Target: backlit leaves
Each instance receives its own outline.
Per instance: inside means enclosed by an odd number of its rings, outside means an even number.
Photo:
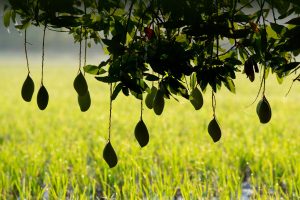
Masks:
[[[194,88],[190,95],[190,101],[194,107],[196,111],[197,110],[198,110],[202,108],[203,104],[203,97],[201,92],[197,87],[195,88]]]
[[[9,27],[10,23],[10,20],[12,11],[10,9],[6,9],[4,12],[3,17],[3,23],[5,27]]]
[[[206,91],[209,86],[215,93],[225,87],[233,93],[237,92],[234,81],[238,72],[244,72],[252,83],[255,79],[256,73],[263,69],[265,79],[270,73],[274,73],[280,83],[288,75],[296,73],[300,66],[294,59],[300,52],[300,17],[286,18],[294,13],[300,13],[298,1],[289,1],[279,0],[266,2],[273,5],[263,7],[255,6],[248,0],[237,1],[240,9],[236,9],[234,1],[195,1],[191,0],[177,1],[170,0],[158,1],[125,1],[103,0],[97,2],[78,0],[31,0],[27,1],[15,0],[9,0],[10,6],[5,8],[3,15],[3,25],[8,28],[14,22],[16,29],[25,29],[32,25],[38,26],[47,24],[48,29],[62,29],[68,31],[74,37],[74,41],[78,42],[83,39],[83,33],[88,42],[89,48],[93,43],[102,45],[105,52],[109,58],[97,65],[87,65],[83,67],[85,73],[95,76],[96,80],[113,85],[111,100],[115,100],[121,91],[126,96],[131,95],[138,99],[143,100],[143,94],[147,92],[145,103],[148,108],[153,110],[156,115],[161,115],[164,109],[166,99],[182,97],[189,101],[197,111],[203,106],[203,97],[201,91]],[[91,98],[86,80],[83,74],[80,70],[73,83],[81,112],[87,111],[91,104]],[[261,123],[267,123],[271,118],[271,108],[265,97],[258,103],[257,113]],[[145,146],[149,140],[148,129],[141,119],[135,129],[135,136],[141,147]],[[110,167],[114,167],[119,161],[109,139],[103,152],[103,157]],[[31,101],[34,90],[34,84],[29,74],[22,87],[21,95],[26,102]],[[208,126],[208,131],[214,142],[220,141],[221,136],[221,130],[215,116]],[[39,107],[42,111],[47,107],[49,98],[48,92],[42,83],[37,95],[37,102]],[[276,10],[272,20],[268,15],[272,9]],[[286,24],[279,24],[277,19],[285,19]],[[250,8],[254,11],[248,15],[245,8]],[[300,80],[298,75],[294,80]],[[150,90],[149,84],[153,85]]]
[[[153,109],[156,115],[161,115],[164,109],[165,104],[164,95],[163,91],[160,89],[158,89],[154,98],[153,105]]]

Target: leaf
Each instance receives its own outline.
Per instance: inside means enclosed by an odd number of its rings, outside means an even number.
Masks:
[[[129,76],[128,74],[124,73],[121,76],[121,80],[123,84],[131,90],[138,94],[142,94],[142,87],[138,84],[140,84],[138,79],[134,79]]]
[[[122,89],[122,91],[125,96],[129,96],[129,89],[125,86],[123,86]]]
[[[95,77],[97,80],[105,83],[113,83],[119,81],[119,79],[114,77],[108,76],[104,76],[106,77]]]
[[[159,89],[156,94],[154,100],[153,105],[153,109],[156,115],[161,115],[163,111],[165,103],[164,100],[164,93],[160,90],[162,89]]]
[[[131,94],[139,100],[143,100],[143,98],[142,93],[137,93],[129,88]]]
[[[236,93],[235,85],[232,79],[231,79],[227,77],[223,82],[225,86],[230,92],[235,93]]]
[[[88,90],[86,94],[82,96],[78,95],[78,103],[80,107],[80,110],[83,112],[85,112],[90,108],[91,104],[91,100],[89,91]]]
[[[106,73],[106,70],[102,69],[104,68],[99,68],[99,66],[91,65],[87,65],[83,67],[84,71],[89,74],[96,75],[100,75]]]
[[[78,75],[76,77],[73,83],[74,88],[78,94],[80,96],[84,96],[88,91],[88,86],[84,76],[83,75],[81,71],[80,71]]]
[[[281,84],[282,84],[284,79],[283,76],[282,76],[278,74],[276,74],[276,78],[278,83]]]
[[[252,83],[255,79],[255,76],[253,63],[251,58],[250,58],[246,60],[244,66],[244,72],[245,72],[247,76],[250,80]]]
[[[39,90],[37,96],[37,103],[40,110],[45,110],[48,104],[49,98],[48,92],[47,91],[45,87],[43,86],[45,85],[42,85]]]
[[[3,17],[3,21],[4,25],[6,28],[9,27],[10,23],[10,20],[12,11],[10,9],[6,9],[4,12]]]
[[[135,128],[134,135],[135,133],[135,137],[141,147],[143,147],[147,145],[149,141],[149,135],[148,130],[145,124],[142,119],[137,123],[137,124]]]
[[[157,92],[157,88],[155,86],[151,86],[153,87],[151,88],[150,93],[148,93],[145,99],[145,103],[148,108],[151,109],[153,108],[154,100],[155,97]]]
[[[122,89],[123,85],[122,83],[119,83],[115,88],[113,92],[111,97],[112,101],[115,100],[119,93]]]
[[[27,29],[30,25],[30,20],[24,20],[23,19],[22,24],[18,25],[15,25],[15,28],[21,30]]]
[[[294,18],[290,20],[287,22],[285,23],[287,24],[296,25],[300,25],[300,17],[295,17],[297,18]]]
[[[233,21],[236,22],[249,22],[250,21],[250,17],[248,15],[242,14],[236,14],[235,16],[234,14]]]
[[[265,54],[268,45],[267,40],[267,34],[266,29],[261,29],[260,34],[261,32],[261,48],[262,52],[264,52]]]
[[[287,28],[285,26],[278,24],[274,23],[270,23],[272,29],[278,34],[279,34],[279,35],[284,33],[285,31],[286,33]]]
[[[118,161],[118,159],[116,153],[111,144],[109,140],[108,141],[104,149],[103,153],[103,157],[106,162],[109,166],[111,168],[115,167],[117,165]]]
[[[195,88],[194,88],[190,95],[189,100],[190,98],[190,101],[194,107],[196,111],[197,110],[198,110],[202,108],[203,104],[203,97],[201,92],[197,87]]]
[[[159,79],[160,78],[152,74],[148,74],[146,73],[143,75],[146,75],[145,79],[149,81],[158,81]]]
[[[22,97],[24,101],[29,102],[31,101],[34,91],[34,83],[32,79],[28,73],[27,77],[24,82],[22,87],[21,94]]]
[[[196,73],[194,72],[193,72],[190,78],[190,85],[191,89],[194,89],[196,87],[197,81]]]
[[[282,73],[287,72],[296,68],[299,66],[300,62],[291,62],[289,63],[284,65],[280,68],[280,72]]]
[[[114,26],[116,33],[116,35],[125,35],[125,30],[123,26],[119,21],[115,21],[115,26]]]

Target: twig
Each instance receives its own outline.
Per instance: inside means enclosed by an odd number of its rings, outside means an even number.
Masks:
[[[47,27],[47,23],[46,22],[44,28],[43,32],[43,36],[42,49],[42,66],[41,81],[41,85],[43,85],[44,71],[44,61],[45,47],[45,36]]]
[[[216,100],[215,95],[213,89],[212,90],[212,101],[213,115],[214,119],[216,116],[215,114],[216,110]]]
[[[30,74],[29,63],[27,49],[27,29],[25,29],[25,34],[24,45],[26,60],[27,66],[28,74]]]
[[[110,102],[109,117],[109,122],[108,135],[108,139],[110,142],[111,136],[111,128],[112,114],[112,83],[110,83]]]

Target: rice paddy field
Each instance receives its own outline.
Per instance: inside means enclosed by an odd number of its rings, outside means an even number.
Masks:
[[[239,76],[236,82],[236,94],[231,93],[224,88],[217,96],[217,115],[223,134],[219,143],[213,143],[207,131],[207,126],[212,117],[210,89],[204,93],[205,106],[199,111],[195,111],[190,103],[184,99],[167,101],[162,116],[156,116],[153,111],[145,108],[143,117],[150,134],[150,143],[144,148],[140,148],[134,136],[134,127],[139,120],[140,102],[133,97],[125,97],[121,93],[113,103],[112,124],[112,144],[119,158],[119,164],[114,168],[110,169],[103,159],[102,154],[108,135],[109,97],[109,87],[88,75],[88,82],[92,100],[92,107],[85,113],[81,113],[77,101],[77,95],[72,86],[78,68],[67,63],[61,64],[50,59],[46,60],[44,83],[50,95],[49,105],[45,111],[39,111],[36,102],[36,96],[40,83],[40,66],[35,63],[31,70],[35,85],[35,92],[32,102],[27,103],[22,100],[20,91],[27,74],[25,62],[17,62],[13,60],[1,60],[0,67],[1,82],[0,89],[0,199],[123,199],[226,199],[300,199],[300,85],[296,83],[288,96],[285,97],[292,80],[287,78],[280,86],[271,74],[267,82],[267,90],[266,95],[272,108],[272,118],[270,123],[266,125],[260,124],[256,112],[256,103],[250,105],[255,98],[259,87],[259,76],[253,84],[244,76]]]

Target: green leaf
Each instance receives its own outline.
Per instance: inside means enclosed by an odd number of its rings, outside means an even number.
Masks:
[[[270,23],[271,27],[276,33],[280,35],[285,33],[287,30],[287,28],[285,26],[274,23]]]
[[[160,78],[155,75],[146,73],[143,75],[145,75],[145,79],[149,81],[158,81],[159,79]]]
[[[154,100],[153,105],[153,109],[156,115],[161,115],[163,111],[165,103],[164,100],[164,93],[160,90],[162,89],[159,89],[156,94]]]
[[[263,53],[265,53],[268,46],[267,39],[267,33],[266,29],[262,29],[260,30],[261,36],[261,49]]]
[[[290,20],[287,22],[285,23],[287,24],[296,25],[300,25],[300,17],[295,17],[297,18],[294,18]]]
[[[21,30],[27,29],[30,25],[30,20],[26,20],[21,22],[23,23],[19,25],[15,25],[15,28]]]
[[[106,70],[102,69],[104,68],[99,68],[99,66],[91,65],[87,65],[83,67],[84,71],[89,74],[96,75],[100,75],[106,73]]]
[[[194,107],[196,111],[197,110],[198,110],[202,108],[203,104],[203,97],[201,92],[197,87],[195,88],[194,88],[190,95],[189,100],[190,98],[190,101]]]
[[[235,93],[236,93],[235,85],[232,79],[227,77],[223,82],[225,86],[230,92]]]
[[[130,92],[133,96],[139,100],[143,100],[143,96],[142,93],[137,93],[129,88]]]
[[[119,21],[115,21],[115,26],[114,27],[117,35],[125,35],[125,30],[123,26]]]
[[[279,75],[280,74],[276,74],[276,78],[279,84],[282,84],[284,79],[284,77]]]
[[[296,68],[299,66],[300,62],[292,62],[287,64],[286,64],[281,67],[280,70],[281,73],[287,72]]]
[[[114,77],[106,76],[104,77],[95,77],[97,80],[105,83],[113,83],[119,81],[119,79]]]
[[[123,85],[124,84],[120,83],[114,88],[114,90],[111,97],[112,100],[115,100],[119,93],[122,89]]]
[[[250,17],[248,15],[242,14],[236,14],[235,16],[234,14],[233,21],[236,22],[244,22],[248,23],[250,21]]]
[[[4,12],[3,17],[3,22],[5,27],[9,27],[10,23],[10,20],[12,11],[10,9],[6,9]]]
[[[157,88],[154,86],[153,85],[150,91],[150,93],[148,93],[145,99],[145,103],[148,108],[151,109],[153,108],[154,99],[156,95],[157,91]]]
[[[190,85],[191,89],[194,89],[196,87],[197,81],[196,73],[194,71],[190,77]]]

